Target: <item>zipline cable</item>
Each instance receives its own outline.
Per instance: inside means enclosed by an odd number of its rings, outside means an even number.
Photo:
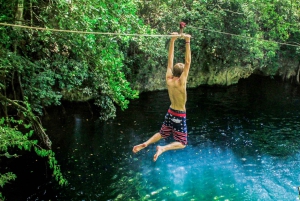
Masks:
[[[264,41],[264,42],[275,43],[282,45],[297,47],[300,47],[300,45],[290,44],[292,43],[286,43],[280,42],[269,40],[259,38],[255,38],[248,36],[246,36],[235,34],[219,31],[213,30],[202,28],[191,27],[193,28],[205,31],[213,32],[221,34],[234,36],[244,38],[255,40]]]
[[[112,35],[129,36],[138,36],[155,37],[171,37],[174,35],[168,35],[150,34],[132,34],[118,33],[100,32],[81,31],[73,30],[52,29],[48,28],[36,27],[21,25],[14,24],[0,23],[0,26],[6,26],[22,28],[28,29],[32,29],[45,31],[60,32],[72,33],[85,34],[105,35]]]
[[[119,33],[99,32],[81,31],[73,30],[53,29],[38,27],[29,26],[13,24],[4,23],[0,23],[0,26],[19,27],[18,28],[32,29],[45,31],[60,32],[72,33],[85,34],[105,35],[109,35],[126,36],[135,36],[154,37],[171,37],[174,35],[168,34],[170,35],[152,34],[133,34]],[[300,45],[297,45],[289,43],[285,43],[281,42],[273,41],[268,40],[259,38],[254,38],[252,37],[235,34],[219,31],[208,29],[189,26],[189,27],[194,28],[199,30],[213,32],[221,34],[234,36],[244,38],[272,43],[276,43],[282,45],[297,47],[300,47]]]

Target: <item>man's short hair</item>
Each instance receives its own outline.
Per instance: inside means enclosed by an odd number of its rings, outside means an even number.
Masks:
[[[182,63],[178,63],[174,65],[173,70],[173,76],[178,77],[180,77],[182,73],[184,68],[184,64]]]

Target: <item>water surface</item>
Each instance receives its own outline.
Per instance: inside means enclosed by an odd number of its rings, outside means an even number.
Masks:
[[[299,152],[300,148],[298,141],[300,134],[300,88],[268,78],[253,77],[228,88],[208,87],[202,87],[188,90],[187,119],[189,138],[188,146],[182,150],[164,152],[155,163],[152,159],[157,145],[162,145],[169,142],[163,140],[156,144],[150,146],[136,154],[132,154],[132,147],[146,140],[159,130],[170,103],[166,91],[144,93],[140,95],[140,99],[132,101],[128,109],[124,111],[119,111],[116,119],[103,123],[93,116],[86,105],[65,105],[67,116],[61,114],[60,110],[50,112],[52,116],[49,120],[44,120],[44,125],[53,140],[53,147],[63,171],[69,182],[67,187],[61,188],[48,179],[37,184],[33,194],[20,193],[28,200],[182,200],[190,200],[209,201],[213,200],[232,201],[264,201],[279,200],[286,201],[299,200],[297,187],[300,186]]]

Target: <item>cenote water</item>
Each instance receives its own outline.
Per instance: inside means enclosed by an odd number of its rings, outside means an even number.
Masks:
[[[49,178],[36,181],[32,184],[24,179],[17,180],[15,185],[9,184],[9,188],[16,188],[6,195],[8,200],[80,200],[84,201],[95,200],[157,200],[210,201],[214,200],[225,201],[286,201],[299,200],[298,186],[300,186],[300,147],[299,143],[300,133],[300,88],[277,80],[259,77],[253,77],[246,80],[242,80],[236,85],[227,88],[209,87],[202,87],[188,90],[187,119],[189,138],[188,145],[184,150],[171,151],[163,153],[156,162],[152,161],[156,146],[168,143],[168,141],[162,141],[143,150],[136,154],[132,154],[132,147],[146,140],[159,130],[170,103],[168,97],[167,91],[142,93],[139,99],[131,101],[128,109],[124,111],[118,111],[116,119],[101,123],[91,112],[85,104],[73,106],[65,105],[66,115],[61,115],[61,108],[50,111],[50,118],[42,123],[47,128],[47,132],[53,141],[53,147],[64,174],[69,182],[68,186],[61,188]],[[41,172],[40,178],[48,172],[46,164],[38,166]]]

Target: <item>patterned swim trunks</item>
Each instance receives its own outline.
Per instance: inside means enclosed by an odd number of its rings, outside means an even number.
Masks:
[[[166,115],[165,114],[165,119],[161,128],[160,133],[162,137],[162,138],[166,138],[173,134],[173,136],[174,140],[180,142],[184,145],[188,144],[187,143],[187,131],[186,116],[186,112],[184,111],[180,111],[169,108],[169,109]]]

